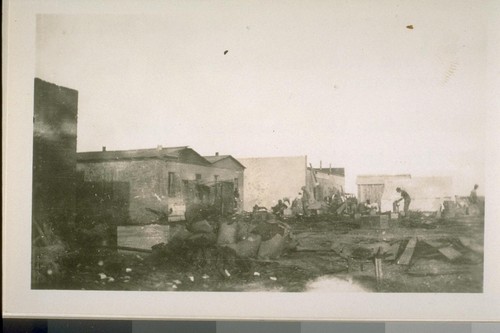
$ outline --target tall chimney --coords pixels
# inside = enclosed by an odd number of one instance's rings
[[[106,146],[102,146],[102,151],[105,152],[106,150]]]
[[[219,152],[217,152],[216,151],[215,156],[219,156]]]

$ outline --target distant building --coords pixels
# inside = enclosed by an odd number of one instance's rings
[[[236,200],[237,202],[237,211],[243,210],[244,192],[244,176],[245,166],[232,156],[230,155],[221,155],[217,152],[214,156],[204,156],[205,159],[209,161],[212,165],[212,167],[231,170],[235,172],[235,177],[233,181],[235,193],[237,196]]]
[[[399,187],[407,191],[411,198],[410,210],[427,211],[427,212],[438,211],[444,200],[453,200],[453,182],[452,177],[413,177],[408,173],[403,175],[365,175],[357,177],[358,193],[358,200],[363,201],[369,200],[373,203],[378,203],[382,211],[391,211],[393,202],[401,197],[395,190]]]
[[[369,199],[371,203],[377,203],[381,208],[381,201],[386,187],[385,184],[390,181],[399,182],[403,183],[412,178],[410,174],[402,174],[400,175],[359,175],[356,180],[358,191],[357,197],[359,202],[365,202]]]
[[[322,201],[326,197],[332,197],[337,191],[344,192],[345,186],[345,168],[313,168],[314,175],[311,172],[311,167],[308,168],[309,176],[309,181],[307,182],[307,186],[309,190],[317,201]]]
[[[270,208],[275,205],[279,199],[288,198],[292,200],[298,196],[298,193],[303,191],[301,187],[305,186],[311,197],[311,201],[322,201],[325,197],[333,194],[336,190],[344,187],[345,183],[344,170],[339,168],[335,169],[312,169],[307,166],[307,156],[293,156],[291,157],[269,157],[247,158],[238,158],[238,161],[242,163],[246,167],[245,171],[244,186],[245,191],[244,202],[244,211],[251,211],[254,205]]]
[[[165,147],[159,146],[154,149],[147,149],[116,151],[106,151],[104,146],[102,151],[77,153],[77,170],[83,174],[85,182],[128,182],[129,196],[128,201],[129,219],[122,224],[143,224],[154,223],[161,216],[170,215],[168,220],[182,220],[186,211],[190,206],[203,203],[212,204],[219,208],[222,213],[232,212],[234,208],[234,192],[235,180],[239,184],[243,173],[242,169],[231,168],[221,161],[221,167],[215,165],[192,149],[186,146],[178,147]]]

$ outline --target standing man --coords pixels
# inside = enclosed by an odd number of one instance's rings
[[[476,184],[475,184],[473,189],[470,194],[469,200],[471,204],[476,204],[478,203],[477,190],[479,186]]]
[[[309,208],[310,195],[307,190],[305,186],[303,186],[302,189],[302,207],[303,205],[304,216],[309,216]]]
[[[404,190],[402,190],[399,186],[396,190],[397,192],[401,194],[401,198],[394,202],[396,203],[396,204],[403,200],[404,200],[404,212],[406,218],[408,216],[410,201],[411,203],[411,198],[409,194]]]
[[[291,207],[292,207],[292,212],[294,216],[302,216],[303,212],[302,201],[302,193],[299,192],[297,197],[293,200]]]

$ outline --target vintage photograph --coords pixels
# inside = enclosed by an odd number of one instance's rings
[[[31,290],[167,291],[172,292],[238,292],[483,293],[485,204],[485,145],[487,120],[484,99],[487,41],[478,6],[399,7],[397,2],[382,6],[364,1],[319,1],[307,6],[293,1],[282,12],[283,2],[263,6],[261,10],[248,10],[249,2],[226,7],[222,15],[215,5],[186,1],[156,15],[40,14],[36,16],[33,126]]]

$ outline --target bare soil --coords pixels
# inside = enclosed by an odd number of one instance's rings
[[[417,220],[398,221],[387,229],[363,229],[353,219],[347,218],[340,220],[327,216],[319,216],[304,220],[287,220],[298,243],[297,249],[285,253],[277,260],[239,259],[231,253],[216,246],[209,247],[187,254],[189,250],[179,254],[180,259],[159,257],[152,254],[129,251],[125,252],[106,249],[66,252],[57,262],[57,269],[48,273],[33,289],[109,290],[164,291],[265,291],[288,292],[319,291],[330,292],[340,291],[331,286],[338,285],[337,289],[349,291],[349,285],[364,291],[397,293],[401,292],[436,293],[480,293],[483,288],[483,252],[484,218],[467,216],[446,220],[421,216]],[[397,261],[411,238],[417,238],[417,244],[409,265],[399,265]],[[377,252],[382,258],[382,275],[378,281],[375,274],[374,256]],[[440,248],[453,248],[458,257],[451,259],[439,251]],[[398,249],[393,258],[387,255],[390,247]]]

